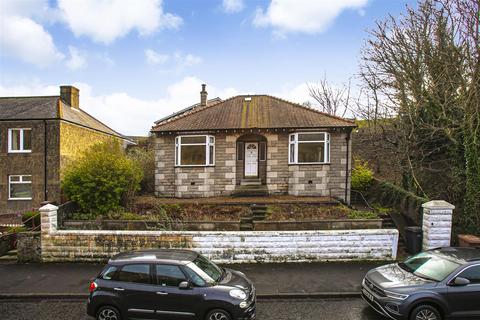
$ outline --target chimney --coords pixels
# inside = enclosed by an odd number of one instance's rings
[[[206,90],[206,84],[202,84],[202,91],[200,93],[201,100],[200,102],[200,106],[206,106],[207,104],[207,96],[208,94]]]
[[[73,86],[69,86],[65,85],[64,86],[60,86],[60,96],[63,101],[68,104],[73,108],[79,109],[79,89]]]

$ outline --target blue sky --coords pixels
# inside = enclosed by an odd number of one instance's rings
[[[0,96],[57,94],[59,84],[74,84],[80,88],[81,107],[122,133],[134,135],[146,134],[154,120],[198,101],[201,82],[207,83],[209,97],[219,96],[223,98],[242,93],[265,93],[280,96],[299,103],[309,100],[306,83],[321,80],[325,74],[330,81],[337,83],[345,82],[357,72],[360,50],[367,37],[366,31],[374,26],[375,21],[389,14],[396,16],[404,10],[406,4],[416,5],[412,0],[165,0],[2,0],[0,6]]]

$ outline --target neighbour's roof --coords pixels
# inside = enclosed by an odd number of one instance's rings
[[[127,252],[121,253],[116,255],[110,259],[110,263],[123,262],[143,261],[143,262],[166,261],[180,263],[184,264],[192,261],[198,257],[198,253],[189,250],[173,249],[153,249],[149,250],[144,250]]]
[[[54,119],[60,119],[85,127],[124,139],[130,140],[109,127],[80,108],[74,108],[65,102],[58,96],[35,96],[33,97],[0,97],[0,121],[9,120],[31,120]]]
[[[327,114],[311,108],[275,97],[267,95],[239,95],[226,100],[210,104],[204,107],[198,107],[172,118],[157,122],[152,128],[152,132],[181,131],[192,131],[218,129],[251,129],[256,128],[260,129],[275,128],[301,128],[356,127],[355,122]]]

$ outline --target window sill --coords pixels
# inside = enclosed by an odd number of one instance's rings
[[[175,168],[181,168],[196,167],[215,167],[215,165],[175,165]]]
[[[290,163],[287,165],[331,165],[331,163],[326,163],[314,162],[310,162],[308,163]]]
[[[8,198],[8,201],[30,201],[33,199],[31,198]]]
[[[31,150],[25,151],[19,151],[9,150],[8,153],[11,154],[19,154],[28,153],[32,153],[32,151]]]

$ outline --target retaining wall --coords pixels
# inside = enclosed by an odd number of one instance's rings
[[[42,216],[42,260],[51,262],[68,261],[87,261],[94,262],[105,261],[113,255],[124,251],[154,248],[186,248],[198,251],[214,261],[220,263],[308,261],[372,260],[391,260],[396,259],[398,239],[398,231],[387,229],[364,230],[294,231],[231,231],[217,232],[157,231],[57,230],[57,207],[48,204],[40,209]]]

